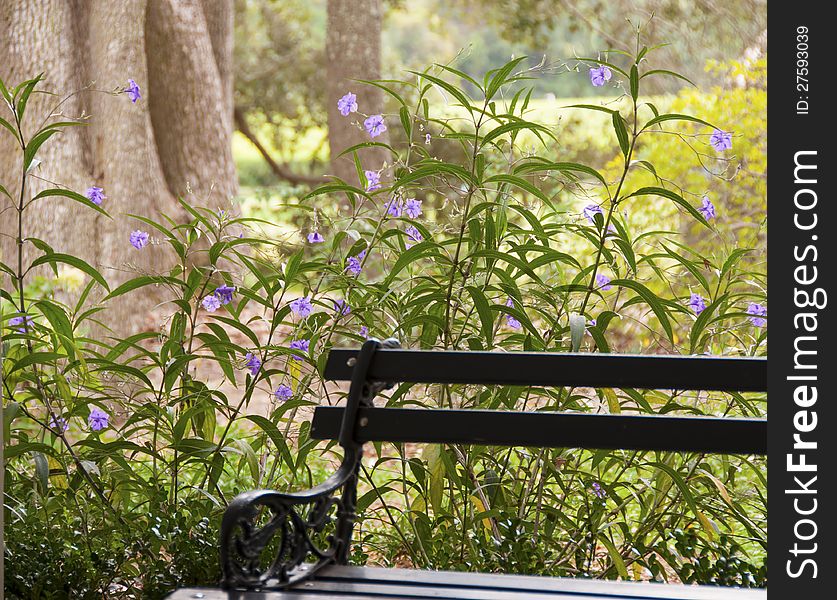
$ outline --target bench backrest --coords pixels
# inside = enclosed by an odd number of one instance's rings
[[[359,407],[353,438],[360,443],[371,441],[444,443],[469,443],[485,445],[696,451],[709,453],[766,454],[767,419],[637,415],[606,415],[575,413]],[[368,382],[387,382],[529,386],[660,389],[754,392],[767,391],[767,358],[743,358],[563,353],[518,353],[404,350],[380,348],[373,353],[365,375]],[[338,439],[345,410],[341,407],[317,407],[310,432],[314,439]],[[324,378],[337,381],[351,380],[355,372],[359,349],[330,351]]]
[[[225,511],[221,529],[221,560],[225,588],[291,588],[329,565],[348,563],[357,501],[357,485],[365,441],[453,443],[526,446],[679,450],[712,453],[766,454],[766,419],[616,415],[576,413],[380,408],[372,406],[375,395],[395,382],[416,383],[643,388],[691,390],[766,391],[767,359],[607,355],[597,354],[412,351],[397,349],[397,340],[369,340],[358,350],[333,350],[324,369],[326,379],[351,381],[345,407],[317,407],[310,432],[314,439],[337,439],[345,452],[339,469],[326,480],[309,490],[291,493],[257,489],[236,495]],[[327,536],[327,547],[318,546],[319,535],[330,522],[334,533]],[[262,560],[267,547],[280,549],[275,556]],[[278,536],[280,541],[268,547],[271,537]]]

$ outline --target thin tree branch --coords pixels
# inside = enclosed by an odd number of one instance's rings
[[[324,176],[312,176],[293,173],[287,166],[280,164],[274,160],[268,151],[260,142],[247,123],[243,110],[239,107],[234,107],[234,118],[237,130],[241,132],[257,149],[273,172],[276,176],[293,184],[319,185],[328,182]]]

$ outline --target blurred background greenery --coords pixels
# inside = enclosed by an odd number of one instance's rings
[[[763,178],[766,107],[766,3],[760,0],[730,2],[654,0],[607,2],[595,0],[426,0],[420,1],[390,0],[383,3],[380,38],[381,59],[380,78],[391,79],[433,63],[449,64],[478,77],[515,56],[526,55],[530,66],[543,65],[529,85],[534,88],[532,106],[539,122],[562,122],[561,146],[554,151],[565,159],[604,164],[611,159],[607,116],[597,120],[560,110],[584,97],[602,98],[612,94],[612,89],[591,87],[586,71],[573,72],[577,65],[572,58],[605,49],[623,47],[636,25],[643,25],[648,42],[669,44],[655,54],[656,67],[688,74],[697,88],[675,78],[657,78],[649,91],[663,97],[662,105],[678,97],[678,109],[708,108],[710,120],[733,124],[746,145],[740,156],[748,161],[746,171],[752,193],[764,195],[764,180],[756,190],[752,178]],[[278,163],[288,165],[294,173],[317,175],[329,172],[327,105],[338,99],[326,97],[325,49],[328,35],[326,0],[235,0],[235,101],[254,133]],[[277,194],[290,193],[288,180],[272,170],[255,146],[239,130],[234,136],[234,155],[244,199],[251,202],[267,189]]]

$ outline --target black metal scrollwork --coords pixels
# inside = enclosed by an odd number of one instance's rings
[[[344,457],[338,470],[323,483],[309,490],[293,493],[283,493],[270,490],[254,490],[237,495],[226,509],[221,526],[220,554],[223,577],[222,585],[226,588],[265,589],[286,588],[310,577],[324,566],[331,564],[345,564],[348,559],[356,507],[358,470],[362,456],[362,445],[353,440],[358,407],[371,406],[374,396],[394,384],[387,382],[372,382],[367,380],[367,373],[375,350],[380,347],[396,348],[400,345],[394,338],[380,342],[371,338],[363,346],[354,361],[353,374],[339,440],[344,450]]]

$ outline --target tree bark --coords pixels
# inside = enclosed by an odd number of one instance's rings
[[[383,113],[384,100],[382,91],[376,87],[355,82],[354,79],[370,80],[381,79],[381,43],[382,11],[381,0],[328,0],[326,49],[327,63],[327,96],[329,141],[332,173],[350,183],[357,184],[357,174],[351,156],[338,157],[339,153],[352,145],[371,140],[361,125],[366,116]],[[389,156],[382,148],[368,148],[359,152],[364,169],[378,171]],[[345,116],[341,115],[337,107],[337,100],[349,91],[357,95],[358,112]],[[376,137],[375,141],[387,141],[388,135]]]
[[[164,243],[153,243],[139,252],[127,243],[131,230],[150,228],[124,215],[128,213],[158,219],[161,211],[178,221],[186,217],[175,198],[179,195],[202,206],[225,206],[237,188],[231,149],[232,121],[232,0],[134,0],[126,3],[107,0],[14,0],[0,4],[0,76],[10,86],[43,72],[46,80],[40,88],[58,95],[37,94],[30,100],[25,121],[29,135],[62,97],[78,91],[63,104],[58,121],[90,114],[90,126],[69,128],[43,145],[37,154],[41,163],[30,178],[27,196],[56,183],[82,193],[90,186],[102,187],[107,198],[101,206],[113,216],[111,220],[69,200],[48,200],[27,211],[23,234],[45,240],[57,251],[79,256],[99,269],[113,287],[139,272],[164,272],[174,261]],[[120,336],[154,324],[145,320],[159,299],[144,293],[131,295],[108,311],[105,319]],[[9,135],[0,135],[0,180],[10,191],[20,185],[20,152]],[[0,215],[0,261],[14,263],[16,222],[7,204]],[[108,93],[125,88],[130,77],[141,87],[142,98],[134,105],[125,93]],[[30,245],[27,261],[37,254]],[[8,107],[2,106],[3,117],[9,117]]]

